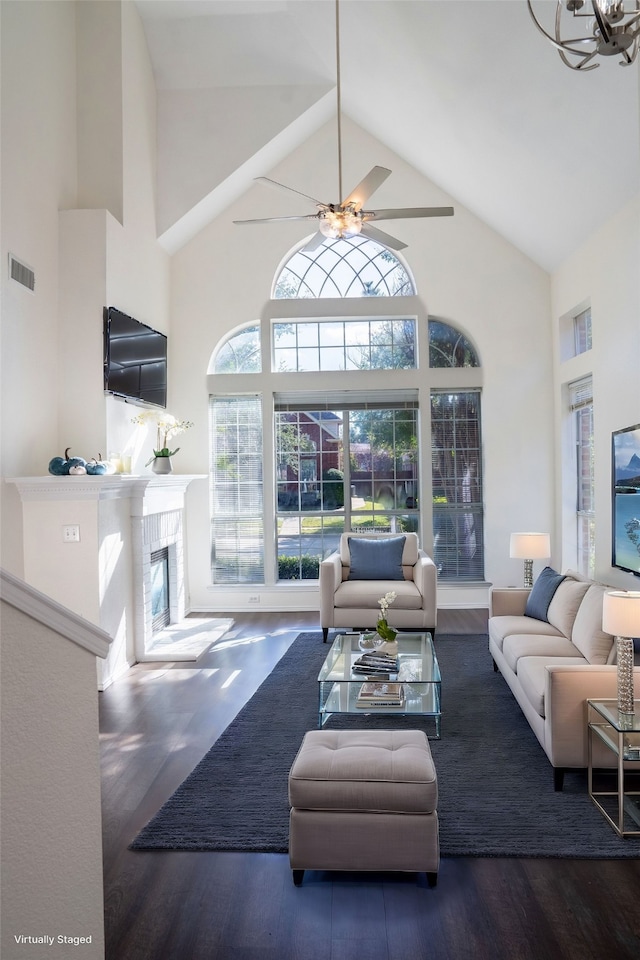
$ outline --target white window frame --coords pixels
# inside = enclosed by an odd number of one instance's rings
[[[573,444],[574,505],[575,513],[575,566],[584,576],[595,578],[595,484],[594,469],[595,457],[593,420],[594,416],[592,375],[588,375],[568,384],[568,404],[571,417]]]

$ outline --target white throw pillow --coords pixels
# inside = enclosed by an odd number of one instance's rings
[[[579,582],[566,577],[557,588],[549,606],[547,614],[548,622],[560,630],[566,638],[571,639],[574,622],[582,600],[590,586],[588,581]]]
[[[603,596],[607,588],[602,584],[593,583],[586,592],[576,615],[571,636],[571,640],[578,649],[591,664],[607,664],[615,638],[602,631]]]

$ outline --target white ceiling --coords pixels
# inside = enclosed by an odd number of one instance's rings
[[[400,156],[547,270],[552,270],[600,224],[622,207],[640,188],[640,63],[624,68],[611,57],[590,73],[571,72],[531,23],[525,0],[340,0],[342,112]],[[335,0],[136,0],[145,28],[159,95],[169,91],[211,91],[224,87],[313,86],[335,84]],[[556,0],[533,0],[550,24]],[[246,189],[251,187],[256,165],[246,164]],[[308,185],[296,184],[297,189],[315,195],[311,174]],[[225,139],[235,137],[232,122],[224,132]],[[407,195],[402,205],[411,206],[417,199]],[[318,124],[327,120],[318,112]]]

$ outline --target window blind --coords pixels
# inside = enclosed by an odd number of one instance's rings
[[[354,410],[371,409],[418,409],[418,391],[413,389],[404,389],[379,391],[374,394],[370,391],[359,391],[351,390],[309,394],[291,393],[279,393],[274,395],[274,408],[277,412]]]
[[[576,381],[569,383],[569,410],[574,411],[583,408],[593,403],[593,385],[591,375]]]

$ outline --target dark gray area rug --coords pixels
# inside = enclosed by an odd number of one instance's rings
[[[553,790],[552,768],[501,675],[493,671],[486,635],[436,636],[436,648],[442,674],[442,740],[430,742],[438,777],[441,854],[447,856],[619,858],[640,856],[640,838],[618,838],[589,798],[585,772],[567,771],[563,793]],[[317,675],[328,650],[319,633],[300,633],[266,680],[186,780],[130,845],[133,850],[251,851],[284,853],[288,851],[288,773],[306,730],[317,729]],[[415,717],[332,717],[328,728],[421,727]]]

